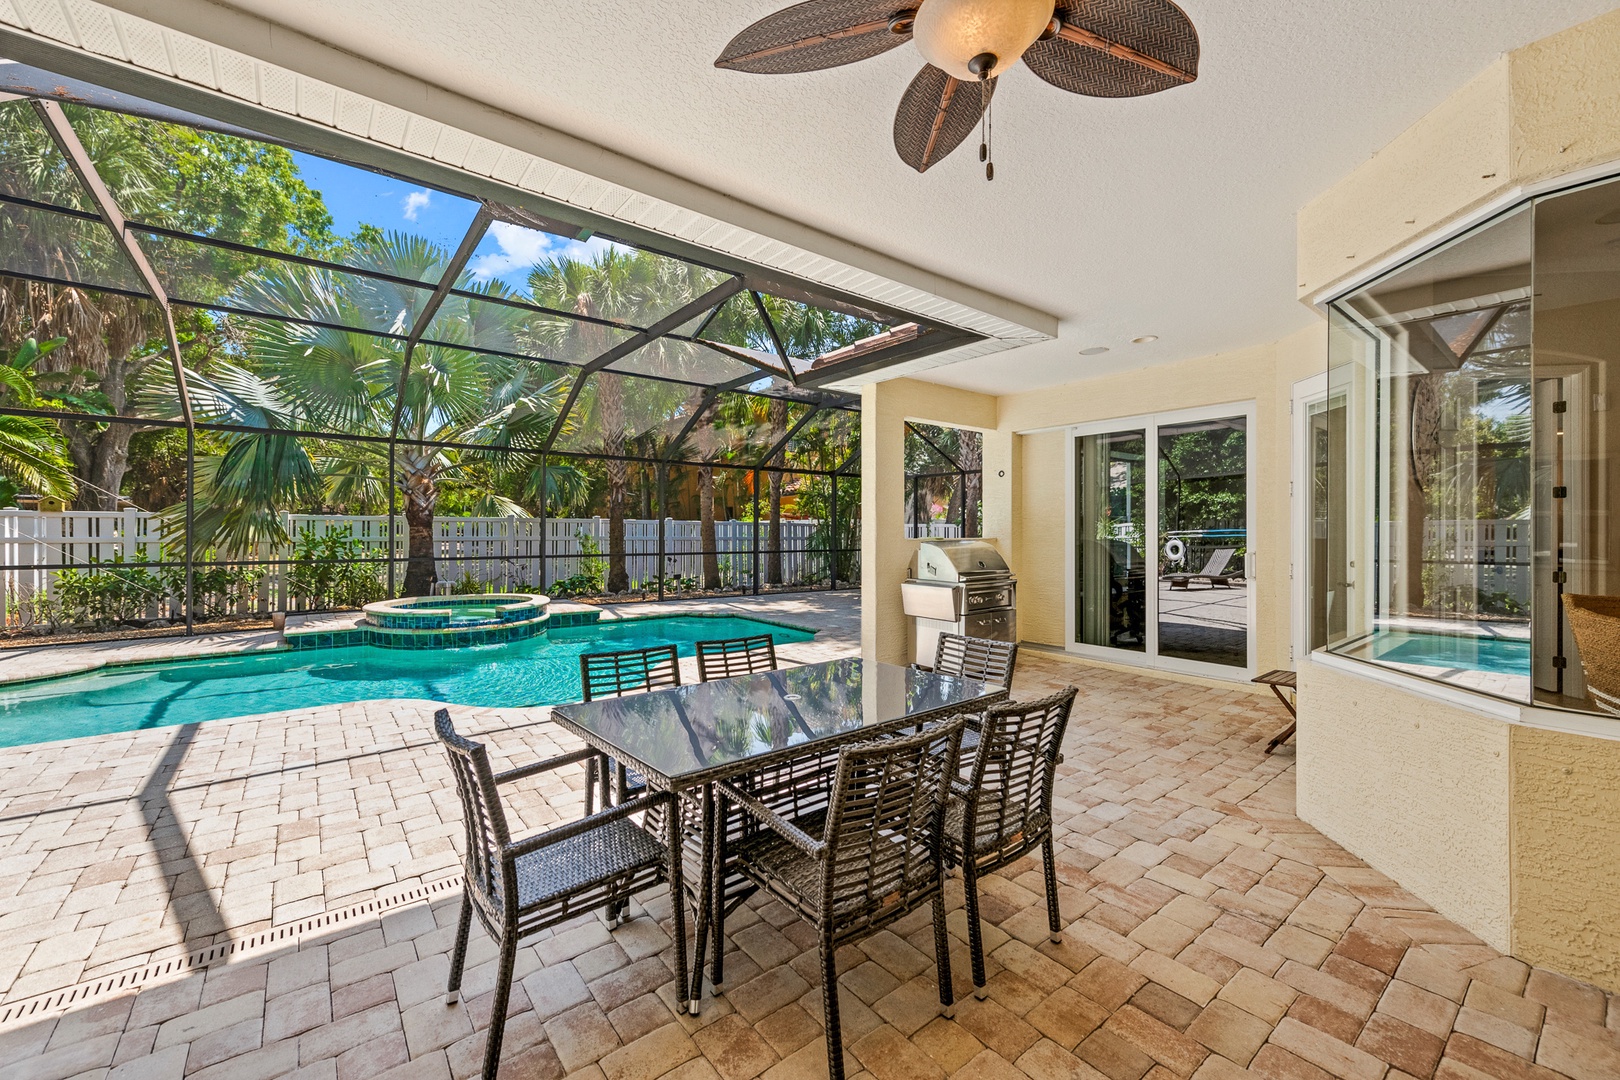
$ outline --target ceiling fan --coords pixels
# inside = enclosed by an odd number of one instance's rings
[[[922,0],[809,0],[760,19],[736,35],[714,63],[721,68],[761,74],[790,74],[837,67],[875,56],[912,40],[927,62],[903,94],[893,127],[894,145],[902,160],[922,173],[954,150],[978,124],[981,128],[980,158],[993,179],[988,112],[998,78],[1021,59],[1040,79],[1071,93],[1099,97],[1129,97],[1155,93],[1195,81],[1199,54],[1198,34],[1182,9],[1167,0]]]

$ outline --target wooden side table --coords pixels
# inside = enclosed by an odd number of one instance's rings
[[[1297,722],[1297,711],[1294,703],[1284,691],[1289,690],[1297,690],[1297,674],[1293,671],[1277,669],[1262,674],[1254,678],[1252,682],[1269,686],[1278,699],[1294,719],[1267,744],[1265,752],[1268,756],[1284,742],[1295,734]]]

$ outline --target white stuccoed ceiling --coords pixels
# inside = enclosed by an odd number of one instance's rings
[[[998,393],[1038,388],[1108,371],[1191,358],[1275,340],[1316,318],[1294,299],[1294,212],[1503,53],[1618,6],[1613,0],[1184,0],[1203,42],[1200,77],[1193,85],[1146,98],[1111,101],[1070,96],[1017,68],[1001,81],[995,108],[997,179],[986,184],[971,141],[926,175],[915,174],[895,157],[890,134],[894,107],[922,61],[910,44],[852,67],[777,78],[720,71],[711,62],[734,32],[784,4],[781,0],[649,0],[631,5],[619,0],[229,0],[223,3],[424,80],[594,143],[789,218],[1060,318],[1058,339],[926,371],[929,380]],[[112,5],[164,22],[164,4],[108,0]],[[1110,346],[1106,356],[1080,357],[1091,346]],[[1129,339],[1151,333],[1158,341],[1134,346]]]

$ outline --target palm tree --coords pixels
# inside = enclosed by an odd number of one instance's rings
[[[791,359],[808,361],[877,333],[880,328],[874,323],[827,309],[766,296],[763,302],[784,349]],[[767,584],[783,584],[782,557],[782,508],[784,477],[781,467],[788,465],[786,447],[767,465],[779,466],[768,474],[768,554],[766,572]],[[787,435],[791,415],[788,401],[773,397],[764,407],[764,421],[769,445],[774,446]],[[769,343],[760,341],[755,348],[769,348]]]
[[[735,459],[750,451],[756,453],[781,441],[798,411],[784,398],[736,394],[713,405],[688,437],[700,463],[697,469],[704,589],[720,588],[714,513],[714,463]],[[827,310],[768,296],[761,298],[790,357],[809,360],[877,332],[875,324]],[[723,306],[707,324],[704,338],[772,354],[776,345],[748,296],[738,296]],[[781,510],[784,488],[781,471],[767,473],[769,521],[766,579],[774,585],[782,582]],[[790,449],[786,448],[768,464],[789,465]]]
[[[290,151],[270,144],[72,104],[66,114],[115,201],[131,220],[215,235],[278,251],[317,253],[334,240],[323,201],[300,180]],[[130,418],[122,422],[66,419],[56,421],[75,472],[75,509],[114,510],[129,461],[130,438],[152,428],[134,421],[137,401],[155,379],[173,382],[161,315],[153,302],[116,292],[8,278],[0,282],[0,344],[63,335],[65,344],[37,365],[67,405],[92,413]],[[83,226],[64,242],[60,216],[17,207],[0,226],[0,246],[13,254],[13,264],[48,267],[50,277],[140,289],[107,229]],[[47,204],[91,212],[96,208],[27,100],[0,102],[0,186]],[[216,252],[215,279],[230,282],[244,273],[250,259]],[[182,341],[212,327],[209,318],[195,311],[178,311]]]
[[[731,450],[726,430],[716,423],[716,409],[724,407],[711,405],[689,435],[689,447],[681,447],[681,451],[694,453],[697,458],[696,477],[699,495],[700,539],[702,570],[702,587],[708,591],[722,588],[717,547],[717,532],[715,514],[715,462],[730,456]],[[692,408],[704,407],[703,394],[693,395]]]
[[[522,332],[552,355],[586,359],[604,354],[627,335],[595,319],[643,328],[717,286],[723,278],[717,272],[650,252],[610,247],[590,259],[554,258],[535,267],[529,278],[530,297],[541,306],[582,316],[583,320],[538,320],[527,325]],[[573,410],[582,429],[591,433],[585,441],[589,448],[604,455],[609,525],[607,592],[618,593],[629,589],[624,522],[629,484],[629,463],[624,459],[631,438],[668,436],[666,421],[679,415],[686,393],[671,384],[628,378],[609,369],[594,373]],[[681,342],[658,338],[636,353],[636,370],[647,373],[678,369]]]
[[[538,450],[555,421],[568,385],[542,367],[449,344],[418,344],[401,391],[405,346],[395,339],[313,325],[410,326],[418,296],[384,281],[360,279],[297,267],[254,274],[240,285],[241,306],[293,316],[303,322],[255,321],[245,329],[242,351],[254,369],[224,362],[188,376],[195,411],[201,420],[267,428],[270,434],[226,435],[223,453],[199,467],[206,509],[198,518],[199,537],[241,550],[263,540],[281,540],[278,507],[325,502],[370,507],[387,504],[390,462],[386,437],[399,419],[393,467],[407,525],[406,595],[426,595],[436,578],[432,524],[440,498],[459,487],[475,513],[524,514],[519,505],[489,489],[488,467],[508,464],[511,450]],[[361,242],[357,258],[394,276],[428,280],[442,275],[449,253],[416,237],[394,234]],[[435,338],[470,343],[476,319],[481,342],[489,340],[489,320],[513,309],[491,304],[479,306],[452,294],[435,319]],[[370,436],[368,441],[295,437],[294,430]],[[488,450],[446,447],[444,443],[475,444]],[[487,295],[503,289],[493,282],[479,290]]]
[[[18,490],[28,488],[41,495],[71,501],[75,490],[73,463],[65,452],[58,428],[48,420],[28,416],[0,415],[0,505],[7,505]],[[62,345],[61,337],[41,344],[30,338],[22,343],[9,360],[0,358],[0,403],[10,402],[21,408],[38,408],[43,402],[34,384],[36,361]]]

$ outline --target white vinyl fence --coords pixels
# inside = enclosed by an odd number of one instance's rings
[[[50,600],[57,588],[57,567],[92,570],[97,564],[158,562],[163,558],[164,522],[145,511],[44,513],[0,509],[0,593],[4,593],[4,626],[30,622],[39,599]],[[434,525],[438,581],[456,584],[466,579],[502,590],[535,590],[541,586],[542,523],[550,556],[546,582],[555,583],[581,574],[594,557],[605,571],[609,524],[606,518],[565,519],[436,517]],[[322,536],[347,528],[364,557],[387,558],[387,516],[287,515],[284,524],[293,543],[227,558],[268,562],[293,559],[296,541],[307,534]],[[807,552],[819,523],[812,520],[782,521],[782,579],[787,585],[825,582],[829,562],[824,552]],[[743,521],[715,522],[718,558],[723,584],[729,588],[752,584],[754,524]],[[666,519],[662,573],[668,577],[702,578],[700,521]],[[629,518],[624,522],[628,573],[633,587],[656,584],[659,574],[659,521]],[[301,610],[306,598],[290,595],[287,566],[271,565],[256,590],[258,611]],[[409,552],[403,516],[395,519],[394,556],[402,561]],[[759,525],[760,574],[767,572],[769,525]],[[154,594],[147,618],[162,617],[165,597]],[[386,564],[378,561],[378,575],[386,575]],[[593,544],[600,555],[587,554]],[[403,577],[403,561],[395,573]]]
[[[1531,569],[1530,522],[1528,518],[1510,519],[1432,520],[1425,523],[1424,561],[1440,568],[1435,583],[1471,592],[1478,602],[1499,604],[1508,599],[1521,611],[1528,611],[1530,605]]]

